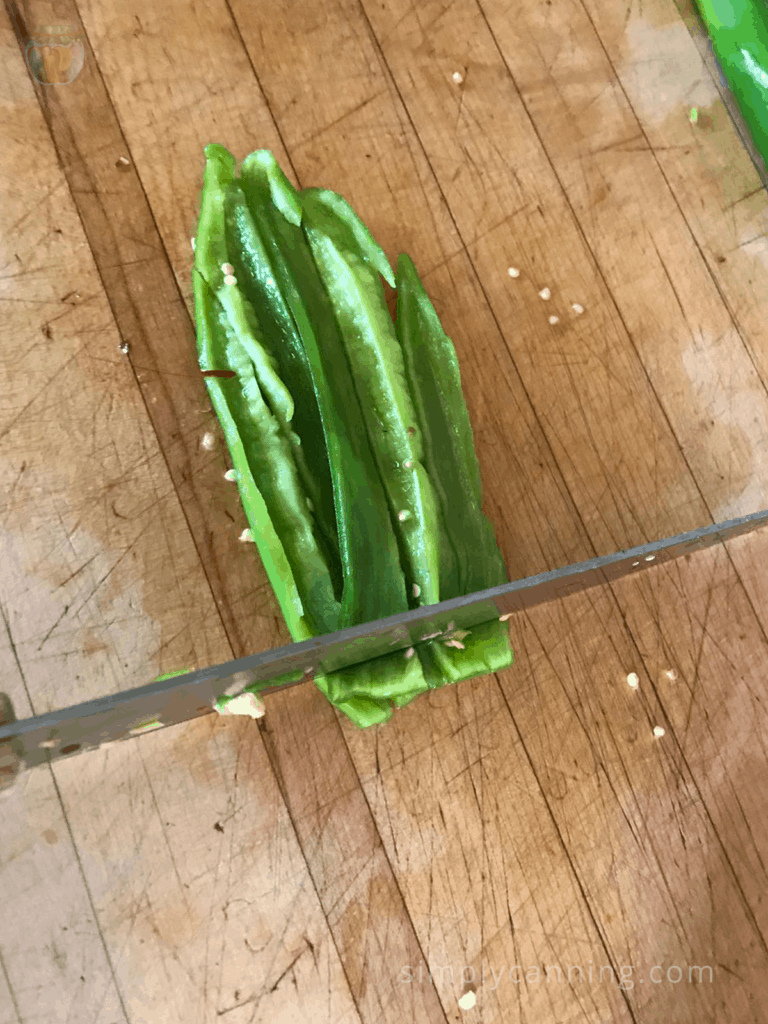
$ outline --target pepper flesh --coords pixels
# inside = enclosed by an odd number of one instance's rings
[[[208,162],[196,249],[194,282],[201,369],[232,367],[237,379],[205,378],[235,464],[241,497],[252,531],[294,641],[505,582],[504,562],[480,507],[480,478],[454,351],[410,261],[399,260],[397,282],[385,255],[347,201],[326,189],[295,190],[269,151],[259,150],[243,161],[240,180],[234,178],[234,158],[221,146],[206,147]],[[496,621],[456,634],[460,646],[446,646],[451,634],[416,645],[417,658],[399,651],[314,679],[329,701],[361,728],[383,722],[426,690],[509,666],[513,659],[505,624]],[[399,288],[397,326],[387,311],[380,277]],[[226,263],[237,269],[237,284],[224,280]],[[332,566],[337,550],[343,586]],[[305,501],[312,494],[317,515],[310,514]],[[255,693],[275,680],[245,688]]]
[[[241,181],[233,180],[225,189],[226,241],[238,285],[255,310],[264,333],[265,346],[274,358],[281,379],[290,382],[290,393],[295,405],[290,434],[294,457],[303,486],[311,502],[319,528],[337,599],[341,598],[342,576],[329,460],[308,358],[291,312],[275,279],[275,273],[264,236],[269,229],[263,222],[264,204],[249,208]]]
[[[332,632],[338,628],[339,605],[335,597],[329,569],[316,538],[314,518],[309,511],[290,443],[286,416],[293,403],[290,393],[275,371],[275,359],[266,352],[256,314],[236,284],[224,284],[222,267],[231,262],[225,234],[224,191],[232,179],[234,160],[222,147],[206,147],[207,161],[193,272],[201,370],[226,367],[236,372],[236,379],[205,378],[209,393],[217,395],[217,410],[232,455],[238,454],[238,483],[244,482],[247,501],[254,501],[254,489],[260,492],[256,505],[257,516],[263,521],[265,512],[288,560],[300,603],[292,602],[313,635]],[[305,631],[292,614],[291,620],[300,633]],[[247,319],[240,314],[250,307]],[[252,532],[258,545],[260,535]]]
[[[437,504],[434,489],[421,460],[422,448],[412,397],[406,383],[402,353],[386,303],[379,276],[383,268],[395,282],[386,257],[364,228],[352,226],[358,219],[350,207],[342,218],[339,212],[343,199],[327,190],[306,189],[301,194],[304,213],[303,224],[317,267],[333,304],[365,420],[367,432],[385,490],[408,581],[410,607],[439,602],[439,556],[436,530]]]

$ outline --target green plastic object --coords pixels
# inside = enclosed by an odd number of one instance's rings
[[[768,4],[763,0],[695,0],[709,35],[714,53],[726,82],[734,97],[757,150],[768,166]]]

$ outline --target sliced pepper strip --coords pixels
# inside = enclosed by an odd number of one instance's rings
[[[228,276],[223,269],[230,261],[225,229],[225,202],[226,188],[234,179],[234,157],[223,147],[213,144],[205,148],[206,162],[199,225],[196,240],[194,267],[204,278],[224,308],[241,341],[254,365],[258,382],[269,403],[270,409],[278,419],[287,436],[291,433],[288,424],[294,415],[294,404],[290,393],[278,375],[276,360],[264,347],[255,311],[237,284],[226,283]]]
[[[289,441],[281,430],[277,418],[272,415],[259,389],[253,366],[241,341],[222,310],[218,319],[227,337],[225,353],[226,364],[237,373],[237,380],[222,383],[227,390],[230,407],[244,443],[248,460],[290,561],[306,615],[317,634],[334,632],[338,627],[340,605],[335,596],[328,566],[317,542],[314,519],[307,507],[306,499]]]
[[[270,229],[264,222],[265,210],[271,203],[270,186],[266,181],[262,201],[249,208],[241,182],[236,180],[227,186],[225,198],[226,234],[228,247],[239,287],[255,309],[264,335],[265,346],[274,357],[281,379],[288,382],[295,406],[290,435],[294,456],[302,483],[312,503],[312,510],[321,533],[337,599],[341,600],[343,583],[332,481],[327,450],[310,367],[302,340],[282,291],[275,278],[275,271],[263,236]]]
[[[325,288],[330,296],[365,419],[367,434],[385,490],[407,580],[410,607],[439,602],[439,562],[436,495],[421,460],[421,441],[412,400],[405,377],[403,356],[387,306],[380,277],[382,257],[376,257],[373,239],[366,233],[351,231],[348,214],[343,220],[338,216],[339,198],[329,203],[326,191],[308,189],[301,193],[303,208],[303,227]]]
[[[315,635],[311,626],[306,620],[299,592],[289,560],[271,518],[265,501],[255,481],[236,422],[230,410],[228,396],[224,388],[231,388],[230,381],[206,377],[206,385],[215,413],[222,428],[235,471],[240,498],[258,551],[293,641],[301,642]],[[208,369],[221,365],[222,330],[215,320],[212,305],[213,296],[203,277],[198,272],[193,272],[193,284],[195,303],[197,344],[201,369]],[[219,344],[214,347],[214,332],[220,333]]]
[[[397,271],[397,333],[404,355],[406,377],[413,397],[424,446],[423,460],[438,497],[440,509],[457,562],[457,574],[450,565],[444,565],[440,583],[441,600],[448,600],[507,582],[507,572],[490,523],[481,510],[481,483],[471,424],[461,385],[459,365],[454,346],[446,334],[409,256],[403,252],[399,257]]]

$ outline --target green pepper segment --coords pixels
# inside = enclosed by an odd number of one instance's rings
[[[236,283],[231,283],[234,276],[226,273],[225,268],[231,263],[225,228],[225,204],[226,188],[234,179],[234,157],[219,145],[210,145],[205,148],[206,160],[200,217],[195,250],[194,269],[201,274],[225,310],[255,368],[257,379],[273,413],[278,419],[287,435],[291,434],[288,425],[294,414],[294,404],[290,392],[278,376],[276,360],[265,348],[260,337],[259,324],[255,311]]]
[[[326,634],[337,630],[340,607],[335,595],[329,569],[314,533],[314,520],[307,507],[306,498],[292,453],[290,443],[281,430],[279,422],[271,413],[259,389],[252,364],[238,334],[233,330],[222,310],[219,320],[227,336],[225,355],[226,364],[237,373],[237,380],[222,382],[228,389],[229,403],[240,431],[254,476],[257,480],[278,533],[283,542],[295,576],[306,614],[319,634]]]
[[[343,583],[332,482],[327,449],[309,362],[302,340],[275,274],[265,241],[270,229],[265,220],[267,209],[272,203],[268,177],[262,199],[249,208],[241,182],[236,180],[227,185],[225,196],[226,238],[239,287],[257,312],[266,347],[274,358],[281,380],[289,382],[289,390],[295,406],[289,437],[302,484],[311,502],[311,510],[317,520],[337,599],[341,600]]]
[[[323,210],[323,227],[334,240],[340,250],[351,254],[382,276],[391,287],[395,288],[395,280],[390,263],[383,250],[375,240],[366,226],[351,206],[342,196],[328,189],[310,188],[298,192],[304,212],[308,207],[317,214]]]
[[[300,226],[302,214],[301,203],[296,190],[283,171],[271,151],[262,149],[251,154],[242,162],[241,173],[243,180],[250,180],[257,185],[264,184],[269,192],[269,198],[286,220],[296,226]]]
[[[309,363],[330,465],[344,585],[338,629],[408,610],[405,583],[386,497],[367,438],[365,421],[333,308],[301,229],[281,215],[289,200],[284,199],[279,207],[264,204],[268,184],[263,173],[264,160],[256,161],[249,157],[243,164],[243,188],[251,211],[258,208],[263,235],[277,284],[291,311]],[[289,182],[282,182],[282,189],[292,189]]]
[[[359,239],[329,206],[308,190],[302,195],[304,211],[303,227],[316,265],[331,300],[363,413],[368,437],[386,494],[405,572],[410,607],[439,602],[439,546],[436,533],[437,504],[434,490],[421,460],[422,451],[413,402],[405,379],[403,356],[385,300],[378,267],[374,268],[373,259],[361,256]]]
[[[229,405],[232,381],[207,377],[206,386],[215,412],[222,428],[235,471],[240,498],[258,551],[293,641],[300,642],[315,635],[306,618],[296,581],[284,547],[270,516],[266,503],[255,481],[242,439]],[[220,368],[222,356],[221,351],[226,339],[223,329],[214,317],[212,293],[201,274],[193,272],[193,283],[195,302],[197,344],[201,369]],[[214,331],[218,336],[218,344],[214,345]]]
[[[353,723],[362,729],[391,719],[393,701],[401,707],[429,688],[418,657],[406,658],[403,652],[398,652],[382,656],[365,663],[338,670],[325,676],[317,676],[314,682],[330,702],[350,718]]]
[[[398,258],[397,279],[397,333],[404,354],[406,374],[415,405],[424,445],[424,462],[438,497],[440,509],[457,563],[457,571],[449,564],[444,564],[440,584],[441,600],[447,600],[507,582],[506,568],[491,525],[481,510],[481,482],[470,419],[463,395],[458,361],[453,344],[443,330],[439,319],[410,258],[403,252]]]

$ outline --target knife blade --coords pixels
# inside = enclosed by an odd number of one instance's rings
[[[149,684],[16,722],[8,709],[0,731],[0,788],[21,771],[142,734],[150,729],[168,727],[212,712],[219,696],[235,696],[254,683],[264,683],[260,696],[308,681],[313,674],[329,672],[423,643],[428,635],[471,628],[627,576],[752,531],[768,523],[768,509],[747,516],[701,528],[652,543],[533,576],[454,599],[213,666],[154,681]]]

